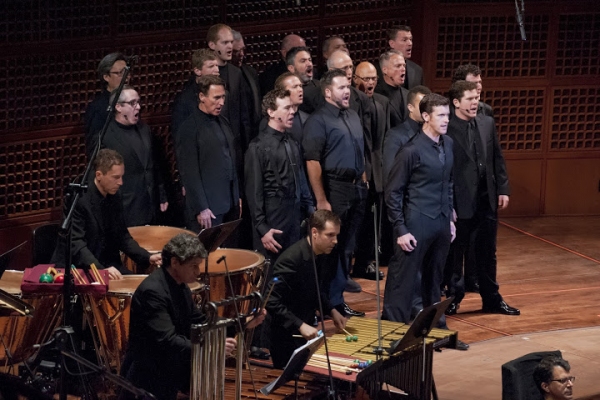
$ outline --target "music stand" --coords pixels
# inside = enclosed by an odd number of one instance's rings
[[[277,379],[261,388],[260,391],[263,395],[268,395],[289,381],[295,379],[296,397],[297,399],[297,382],[299,376],[310,359],[315,352],[320,346],[326,337],[322,334],[316,338],[310,340],[305,344],[294,351],[282,373]]]
[[[10,264],[17,254],[19,254],[23,247],[28,241],[25,241],[10,249],[4,253],[0,255],[0,279],[5,271],[5,270],[9,269]]]
[[[242,219],[237,219],[237,220],[226,222],[216,226],[202,230],[199,234],[198,237],[204,246],[206,250],[210,253],[215,251],[231,234],[238,226],[241,223]]]
[[[411,346],[419,344],[422,340],[424,345],[424,340],[429,333],[437,324],[439,320],[454,298],[453,296],[452,296],[443,301],[435,303],[423,309],[419,312],[407,331],[401,339],[391,343],[389,348],[385,350],[391,355],[392,355]]]

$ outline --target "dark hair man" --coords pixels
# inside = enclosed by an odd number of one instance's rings
[[[455,112],[448,128],[448,136],[454,140],[454,204],[457,217],[457,239],[451,247],[446,268],[446,276],[452,270],[452,277],[449,282],[447,296],[455,296],[454,302],[445,313],[449,315],[455,314],[464,295],[463,263],[471,241],[474,241],[475,261],[484,313],[496,313],[508,315],[519,315],[521,311],[508,305],[499,293],[499,286],[496,280],[497,267],[496,254],[497,224],[497,211],[508,207],[510,190],[506,167],[493,118],[477,114],[478,96],[475,83],[464,81],[458,81],[452,84],[449,93]]]
[[[310,218],[308,234],[281,254],[274,266],[273,276],[278,278],[278,283],[274,285],[273,290],[266,306],[268,313],[272,316],[271,335],[271,353],[274,368],[283,368],[296,348],[304,344],[307,340],[317,337],[318,329],[313,326],[315,319],[315,312],[319,309],[317,289],[317,279],[319,284],[324,313],[330,315],[338,329],[343,329],[346,324],[346,320],[342,314],[332,306],[327,295],[327,288],[331,274],[326,258],[336,247],[338,234],[340,233],[340,219],[331,211],[322,209],[315,212]],[[318,275],[316,278],[312,262],[314,255]],[[293,337],[298,333],[302,338]]]
[[[351,258],[355,245],[356,232],[363,218],[368,187],[365,171],[364,154],[364,139],[363,128],[359,115],[350,108],[350,82],[344,70],[334,69],[325,73],[321,80],[321,87],[326,103],[313,113],[304,126],[303,145],[309,179],[317,204],[317,209],[331,210],[341,218],[341,230],[339,240],[339,246],[334,257],[337,261],[337,273],[330,290],[332,304],[344,315],[364,315],[364,313],[353,310],[344,302],[343,292],[347,285],[351,262]]]
[[[219,76],[219,69],[216,56],[212,50],[208,49],[200,49],[193,52],[191,58],[192,70],[192,74],[189,79],[184,85],[183,90],[176,95],[172,106],[171,115],[171,127],[170,131],[174,144],[176,141],[176,135],[181,124],[197,109],[198,103],[198,82],[200,77],[210,75]]]
[[[89,186],[87,191],[78,202],[73,215],[71,245],[72,262],[76,267],[87,269],[93,263],[100,269],[107,269],[110,279],[120,279],[123,274],[131,273],[122,264],[120,252],[124,253],[139,266],[146,267],[150,264],[160,265],[161,261],[160,253],[152,255],[142,248],[138,244],[131,236],[126,226],[122,199],[119,190],[123,183],[123,178],[125,170],[123,157],[115,151],[110,149],[101,149],[94,161],[94,181]],[[58,246],[55,256],[59,265],[64,266],[64,244]]]
[[[452,220],[453,208],[452,178],[453,156],[453,140],[446,136],[449,119],[449,103],[446,97],[433,93],[425,96],[419,105],[424,124],[412,141],[402,148],[395,158],[385,190],[385,197],[396,243],[394,255],[390,261],[385,288],[383,318],[394,321],[408,323],[410,322],[415,279],[421,273],[420,293],[424,308],[440,300],[440,285],[444,266],[450,244],[455,234],[454,224]],[[446,328],[445,318],[441,318],[438,326]]]
[[[119,86],[127,64],[125,56],[122,53],[116,52],[107,55],[101,60],[97,68],[97,74],[102,86],[102,90],[87,107],[84,116],[86,153],[88,157],[92,154],[92,150],[97,142],[97,135],[103,127],[108,115],[108,110],[109,100],[111,92]]]
[[[277,62],[270,65],[259,75],[259,82],[261,94],[263,95],[274,88],[275,79],[288,70],[286,61],[288,52],[295,47],[306,47],[306,41],[301,37],[294,34],[289,34],[283,38],[280,49],[281,59]]]
[[[295,110],[293,123],[292,127],[288,130],[290,135],[298,144],[302,144],[302,133],[304,124],[308,118],[309,114],[299,109],[300,105],[303,103],[304,91],[302,83],[299,77],[293,73],[288,71],[279,76],[275,82],[275,89],[280,90],[285,90],[290,92],[290,99],[292,103],[292,106]]]
[[[236,157],[241,169],[237,172],[242,172],[243,158],[243,154],[252,138],[253,131],[251,113],[252,115],[252,98],[251,91],[246,82],[240,69],[231,63],[233,51],[233,36],[232,29],[228,26],[224,24],[217,24],[210,27],[207,32],[207,43],[210,49],[214,51],[219,68],[219,76],[226,83],[227,95],[225,99],[225,106],[222,111],[222,115],[229,121],[234,137],[239,144],[241,151]]]
[[[381,94],[389,99],[390,103],[389,112],[390,110],[390,127],[392,128],[402,123],[408,115],[407,106],[408,102],[407,100],[408,90],[403,87],[406,71],[406,66],[405,59],[400,51],[390,50],[380,55],[379,64],[384,78],[379,80],[375,88],[375,92]]]
[[[158,399],[165,400],[176,399],[178,390],[186,392],[190,389],[192,347],[190,339],[190,325],[204,323],[204,317],[192,298],[192,294],[187,284],[196,282],[203,269],[204,261],[208,254],[199,239],[193,235],[182,233],[169,240],[162,250],[163,268],[157,269],[140,284],[132,298],[129,343],[121,374],[136,386],[148,391]],[[230,356],[236,348],[236,339],[226,338],[223,357]],[[264,318],[264,314],[249,322],[247,327],[257,326]]]
[[[476,87],[479,98],[478,109],[478,114],[483,114],[494,118],[492,107],[488,104],[481,101],[482,83],[482,73],[481,69],[477,66],[473,64],[464,64],[456,68],[453,74],[452,79],[452,83],[453,83],[459,80],[463,80],[471,82],[476,83],[477,87]]]
[[[266,94],[262,103],[263,112],[268,121],[257,137],[251,143],[245,157],[245,167],[246,195],[252,219],[254,243],[254,247],[274,262],[281,252],[301,238],[300,225],[309,210],[312,211],[312,199],[305,176],[299,145],[294,140],[289,138],[287,132],[292,126],[294,118],[294,108],[288,91],[274,89]]]
[[[314,68],[311,56],[310,51],[307,47],[296,47],[289,50],[286,57],[287,70],[297,75],[302,82],[303,94],[303,101],[299,108],[299,109],[308,114],[310,114],[322,104],[317,100],[321,99],[320,88],[320,84],[318,80],[313,79],[314,73]]]
[[[236,159],[236,147],[233,133],[227,120],[220,114],[225,102],[225,83],[217,76],[204,76],[199,79],[199,102],[197,110],[181,125],[180,132],[177,136],[176,151],[177,162],[183,184],[186,190],[186,220],[188,228],[197,232],[206,228],[236,219],[240,216],[242,203],[240,198]]]
[[[411,89],[416,86],[423,85],[423,72],[422,67],[410,60],[412,55],[413,41],[413,37],[410,26],[405,25],[399,25],[387,30],[388,36],[388,43],[391,49],[399,51],[403,54],[406,62],[406,74],[403,87],[407,89]]]
[[[534,370],[533,375],[534,382],[545,400],[573,400],[573,385],[575,381],[575,377],[570,374],[571,369],[569,363],[560,357],[551,356],[543,359]]]

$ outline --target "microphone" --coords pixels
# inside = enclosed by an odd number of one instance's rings
[[[279,122],[283,122],[282,118],[280,117],[277,118]]]
[[[519,10],[519,6],[518,5],[517,0],[515,0],[516,14],[517,22],[519,26],[521,38],[524,42],[525,41],[527,40],[524,26],[523,22],[523,18],[521,12],[524,12],[524,0],[521,0],[521,10]]]
[[[226,259],[226,255],[221,256],[217,261],[217,264],[219,264],[225,260]]]
[[[222,54],[220,50],[217,50],[217,52],[221,57]]]

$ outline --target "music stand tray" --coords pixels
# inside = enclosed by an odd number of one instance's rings
[[[385,350],[391,355],[415,345],[421,343],[422,341],[437,324],[439,320],[452,301],[454,300],[454,297],[450,297],[443,301],[435,303],[421,310],[416,317],[404,336],[400,339],[391,343],[389,348]]]
[[[317,349],[318,349],[324,340],[325,336],[322,334],[316,338],[310,340],[305,344],[294,351],[282,373],[277,379],[260,389],[260,392],[264,395],[268,395],[275,391],[275,390],[289,381],[296,378],[301,373],[308,362]]]
[[[214,252],[231,234],[238,226],[242,222],[241,218],[233,221],[227,222],[221,224],[210,228],[204,229],[199,233],[198,237],[208,252]]]

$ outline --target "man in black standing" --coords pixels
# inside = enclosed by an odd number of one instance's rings
[[[457,239],[450,249],[447,268],[453,268],[453,273],[448,287],[447,296],[455,296],[454,302],[445,313],[450,315],[455,314],[464,295],[463,262],[471,240],[474,244],[475,261],[483,306],[483,312],[510,315],[519,315],[520,311],[505,302],[499,292],[499,286],[496,280],[497,267],[496,254],[496,246],[498,218],[497,211],[506,208],[509,202],[509,185],[505,162],[498,139],[494,118],[477,113],[479,96],[474,82],[457,81],[450,88],[449,94],[456,113],[449,123],[448,134],[455,142],[454,151],[455,164],[454,175],[455,210],[457,217]]]
[[[406,118],[408,113],[407,108],[407,100],[408,90],[402,86],[404,82],[406,73],[406,67],[405,60],[401,52],[394,50],[390,50],[380,55],[379,64],[383,75],[383,79],[379,80],[374,92],[384,95],[389,99],[390,123],[391,128],[401,124]]]
[[[453,164],[452,139],[445,136],[449,120],[449,99],[437,94],[429,94],[423,98],[420,108],[425,124],[410,143],[403,147],[395,159],[385,191],[388,216],[392,225],[396,243],[395,252],[388,269],[388,276],[386,281],[383,314],[384,319],[406,323],[410,323],[415,277],[421,271],[421,295],[424,308],[440,300],[440,287],[444,265],[451,242],[454,236],[452,168]],[[440,327],[445,327],[445,317],[438,322]]]
[[[110,122],[101,147],[113,149],[122,155],[127,172],[123,179],[123,185],[121,189],[125,219],[128,227],[155,224],[158,208],[162,213],[167,210],[168,204],[164,187],[164,178],[162,174],[165,168],[159,168],[165,163],[161,163],[158,150],[159,146],[151,134],[149,126],[140,121],[140,113],[141,105],[139,93],[131,86],[125,84],[116,105],[114,120]],[[112,101],[116,94],[114,93],[110,96]]]
[[[259,76],[259,83],[261,94],[263,95],[274,88],[274,84],[276,80],[280,75],[288,70],[287,58],[287,54],[293,47],[305,47],[306,43],[303,38],[295,34],[289,34],[283,38],[280,49],[281,60],[267,67]]]
[[[475,83],[478,96],[479,96],[478,110],[478,114],[488,115],[486,116],[494,117],[494,114],[492,106],[482,101],[481,102],[482,82],[482,73],[481,69],[477,66],[473,64],[463,64],[456,68],[453,74],[452,79],[452,83],[453,83],[459,80],[463,80]]]
[[[186,224],[189,229],[198,232],[203,229],[239,218],[242,204],[239,194],[239,187],[236,163],[236,151],[233,134],[227,120],[220,115],[225,101],[225,84],[218,76],[204,76],[199,79],[199,107],[180,127],[176,145],[177,163],[186,192],[185,200],[186,206]]]
[[[311,115],[304,128],[303,145],[309,179],[315,197],[317,209],[327,209],[337,214],[341,220],[341,229],[339,237],[339,247],[336,251],[337,272],[330,289],[330,300],[342,315],[363,316],[364,313],[353,310],[344,301],[343,292],[346,287],[350,270],[352,253],[354,249],[356,233],[362,221],[368,188],[365,171],[363,130],[360,118],[356,112],[350,109],[350,81],[343,70],[333,69],[325,73],[321,80],[321,86],[326,103]]]
[[[255,137],[258,132],[258,128],[261,118],[262,120],[261,103],[261,95],[259,87],[257,71],[249,65],[244,63],[246,52],[246,46],[242,35],[239,31],[232,30],[233,38],[233,49],[231,63],[242,71],[242,74],[249,91],[251,103],[250,111],[251,131],[250,138]]]
[[[398,25],[388,30],[388,43],[391,49],[399,51],[403,54],[406,62],[406,76],[403,85],[403,87],[409,90],[418,85],[423,85],[423,68],[411,60],[413,44],[413,36],[410,27],[405,25]]]
[[[110,53],[103,58],[100,62],[97,69],[97,73],[103,88],[102,90],[87,107],[84,116],[86,154],[88,158],[93,154],[94,147],[97,143],[97,135],[103,127],[108,116],[109,99],[111,94],[119,85],[124,74],[127,63],[124,55],[120,53]]]
[[[292,127],[294,116],[294,108],[288,91],[274,89],[266,94],[263,100],[263,111],[268,121],[266,125],[251,143],[245,157],[246,196],[252,219],[254,243],[254,248],[262,253],[274,263],[278,256],[301,237],[300,224],[313,204],[303,167],[303,161],[298,144],[285,132]]]
[[[290,136],[301,146],[302,140],[303,127],[309,116],[309,114],[299,109],[299,108],[303,101],[304,92],[302,83],[299,77],[288,71],[279,76],[275,82],[275,89],[282,90],[290,92],[290,98],[294,111],[294,117],[292,127],[288,129]]]

